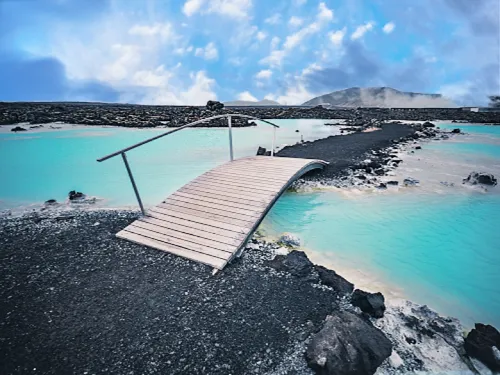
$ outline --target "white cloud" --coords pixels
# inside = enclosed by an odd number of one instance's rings
[[[205,48],[197,48],[195,51],[195,56],[201,57],[205,59],[206,60],[216,60],[218,57],[218,51],[214,43],[212,42],[211,42],[207,44]]]
[[[134,74],[132,79],[132,83],[138,86],[149,87],[164,87],[168,85],[169,79],[173,76],[171,72],[165,71],[163,64],[154,70],[144,70],[138,71]]]
[[[262,70],[258,72],[255,76],[256,79],[267,79],[271,78],[272,74],[272,71],[268,69],[266,70]]]
[[[275,50],[271,51],[270,55],[260,60],[259,63],[264,64],[266,64],[272,67],[277,67],[281,65],[283,60],[285,56],[285,51],[283,50]]]
[[[386,23],[383,28],[383,32],[387,34],[391,33],[395,28],[395,24],[392,22],[388,22],[390,23]]]
[[[308,26],[301,29],[297,32],[287,37],[284,44],[284,48],[288,50],[295,48],[306,36],[313,34],[319,31],[320,30],[320,26],[318,23],[314,22]]]
[[[269,17],[264,20],[265,23],[273,25],[277,25],[277,24],[281,23],[281,15],[278,13],[277,13],[272,16]]]
[[[241,93],[238,96],[238,100],[247,101],[253,101],[255,102],[259,100],[253,96],[249,91],[246,91]]]
[[[271,43],[271,49],[274,50],[277,48],[280,42],[280,38],[276,36],[272,38]]]
[[[303,23],[303,19],[299,17],[293,16],[292,16],[288,22],[290,26],[295,27],[301,26]]]
[[[134,25],[129,29],[128,33],[131,35],[146,37],[153,37],[158,36],[165,40],[176,38],[176,34],[174,32],[172,25],[168,23],[163,24],[159,23],[157,23],[150,25]]]
[[[256,36],[256,38],[260,41],[264,41],[262,40],[266,39],[267,35],[265,32],[259,31]]]
[[[339,46],[342,45],[343,39],[345,35],[347,30],[345,26],[343,29],[332,32],[331,32],[328,34],[331,41],[335,46]]]
[[[270,94],[266,95],[266,99],[273,100],[285,105],[299,105],[313,98],[315,96],[308,91],[303,83],[300,82],[296,84],[287,88],[284,94],[280,95],[274,95]]]
[[[332,10],[328,8],[324,2],[321,2],[318,7],[319,12],[318,15],[318,19],[321,20],[325,21],[329,21],[333,20],[334,16],[334,14]]]
[[[208,12],[211,13],[216,13],[234,18],[246,18],[250,15],[248,13],[252,6],[252,0],[210,0],[210,6]]]
[[[183,8],[183,13],[187,16],[189,17],[198,12],[202,5],[204,4],[205,0],[187,0],[184,5]]]
[[[174,53],[180,55],[184,55],[193,51],[193,46],[190,46],[186,47],[181,47],[174,49]]]
[[[213,91],[213,87],[217,82],[213,79],[209,78],[204,71],[199,71],[195,74],[191,72],[190,76],[193,82],[192,86],[187,90],[181,93],[180,97],[183,103],[188,103],[194,105],[204,105],[209,100],[216,100],[218,95]]]
[[[302,70],[302,76],[305,76],[310,74],[314,72],[322,69],[322,68],[319,64],[315,63],[313,63],[311,64]]]
[[[366,23],[366,24],[358,26],[354,32],[352,33],[351,38],[352,40],[356,40],[357,39],[362,38],[365,33],[372,30],[375,23],[371,22]]]

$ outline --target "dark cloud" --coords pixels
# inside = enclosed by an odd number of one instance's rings
[[[28,59],[11,54],[8,58],[0,59],[0,101],[58,101],[69,100],[92,101],[105,101],[112,102],[118,100],[118,93],[110,87],[98,82],[75,82],[67,79],[64,67],[62,63],[56,59],[52,58]]]
[[[466,20],[469,24],[472,32],[479,35],[486,35],[488,36],[495,35],[500,38],[500,0],[444,0],[448,7]]]

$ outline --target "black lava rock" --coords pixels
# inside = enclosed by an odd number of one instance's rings
[[[434,128],[435,126],[435,124],[429,122],[425,122],[422,126],[425,128]]]
[[[458,128],[456,128],[452,130],[451,133],[457,134],[461,133],[461,130]]]
[[[383,317],[385,309],[386,309],[384,296],[380,292],[376,293],[371,293],[356,289],[351,297],[351,303],[355,306],[359,307],[363,312],[368,314],[376,318],[380,318]]]
[[[478,359],[490,368],[493,372],[500,371],[500,332],[491,325],[485,325],[480,323],[476,323],[475,326],[467,336],[464,343],[464,347],[467,355]]]
[[[354,285],[339,275],[333,270],[331,270],[319,265],[316,265],[315,268],[317,270],[320,279],[323,284],[332,288],[336,291],[342,294],[348,294],[353,293]]]
[[[213,101],[209,100],[206,105],[206,108],[211,111],[219,111],[223,109],[224,108],[224,104],[220,102],[216,101]]]
[[[81,199],[85,197],[85,194],[81,193],[82,192],[77,192],[73,190],[68,193],[69,200],[74,200]]]
[[[57,203],[58,202],[54,199],[50,199],[44,202],[46,203],[44,204],[48,205],[52,205]]]
[[[467,183],[473,185],[479,184],[490,185],[492,186],[497,185],[497,179],[491,174],[483,172],[472,172],[467,178],[463,180],[463,183]]]
[[[370,322],[353,313],[345,311],[341,311],[326,318],[323,328],[313,337],[306,351],[306,359],[309,366],[319,375],[350,375],[373,374],[381,364],[392,353],[392,344],[382,331],[372,326]]]
[[[416,145],[415,149],[419,150],[423,148],[421,146],[417,146]]]
[[[11,131],[15,132],[22,131],[27,131],[27,129],[17,126],[17,127],[12,128]]]
[[[260,147],[259,145],[256,155],[258,156],[262,156],[266,154],[266,148]]]
[[[295,276],[300,278],[304,278],[309,281],[318,281],[318,275],[314,267],[313,263],[310,261],[305,253],[301,251],[294,250],[285,256],[276,256],[273,260],[268,263],[269,266],[274,268],[280,271],[284,271],[289,273]]]
[[[399,184],[399,182],[397,181],[387,181],[386,183],[387,185],[398,186]]]

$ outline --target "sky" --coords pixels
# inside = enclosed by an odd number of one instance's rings
[[[208,100],[275,100],[283,104],[300,104],[316,96],[345,88],[386,86],[405,91],[443,94],[461,105],[485,105],[488,95],[500,94],[500,0],[0,0],[0,101],[95,101],[146,104],[203,105]]]

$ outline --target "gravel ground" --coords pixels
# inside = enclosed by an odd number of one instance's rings
[[[367,152],[374,150],[379,150],[394,144],[392,141],[415,133],[415,129],[408,125],[400,124],[383,124],[381,130],[372,132],[362,133],[357,133],[341,136],[333,136],[312,142],[307,142],[301,145],[288,146],[278,152],[276,156],[307,158],[314,158],[324,160],[330,163],[323,171],[310,173],[309,176],[324,178],[331,178],[336,177],[344,170],[358,163],[364,159]]]
[[[6,218],[0,220],[0,374],[30,373],[131,374],[194,374],[289,373],[290,367],[302,366],[302,370],[294,369],[295,373],[309,373],[304,361],[288,358],[311,332],[318,330],[326,316],[334,309],[339,300],[334,291],[276,271],[263,264],[273,254],[252,248],[222,272],[212,276],[212,269],[178,257],[115,238],[114,234],[138,217],[136,212],[114,211],[75,212],[72,219],[51,218],[40,221],[38,217]]]

